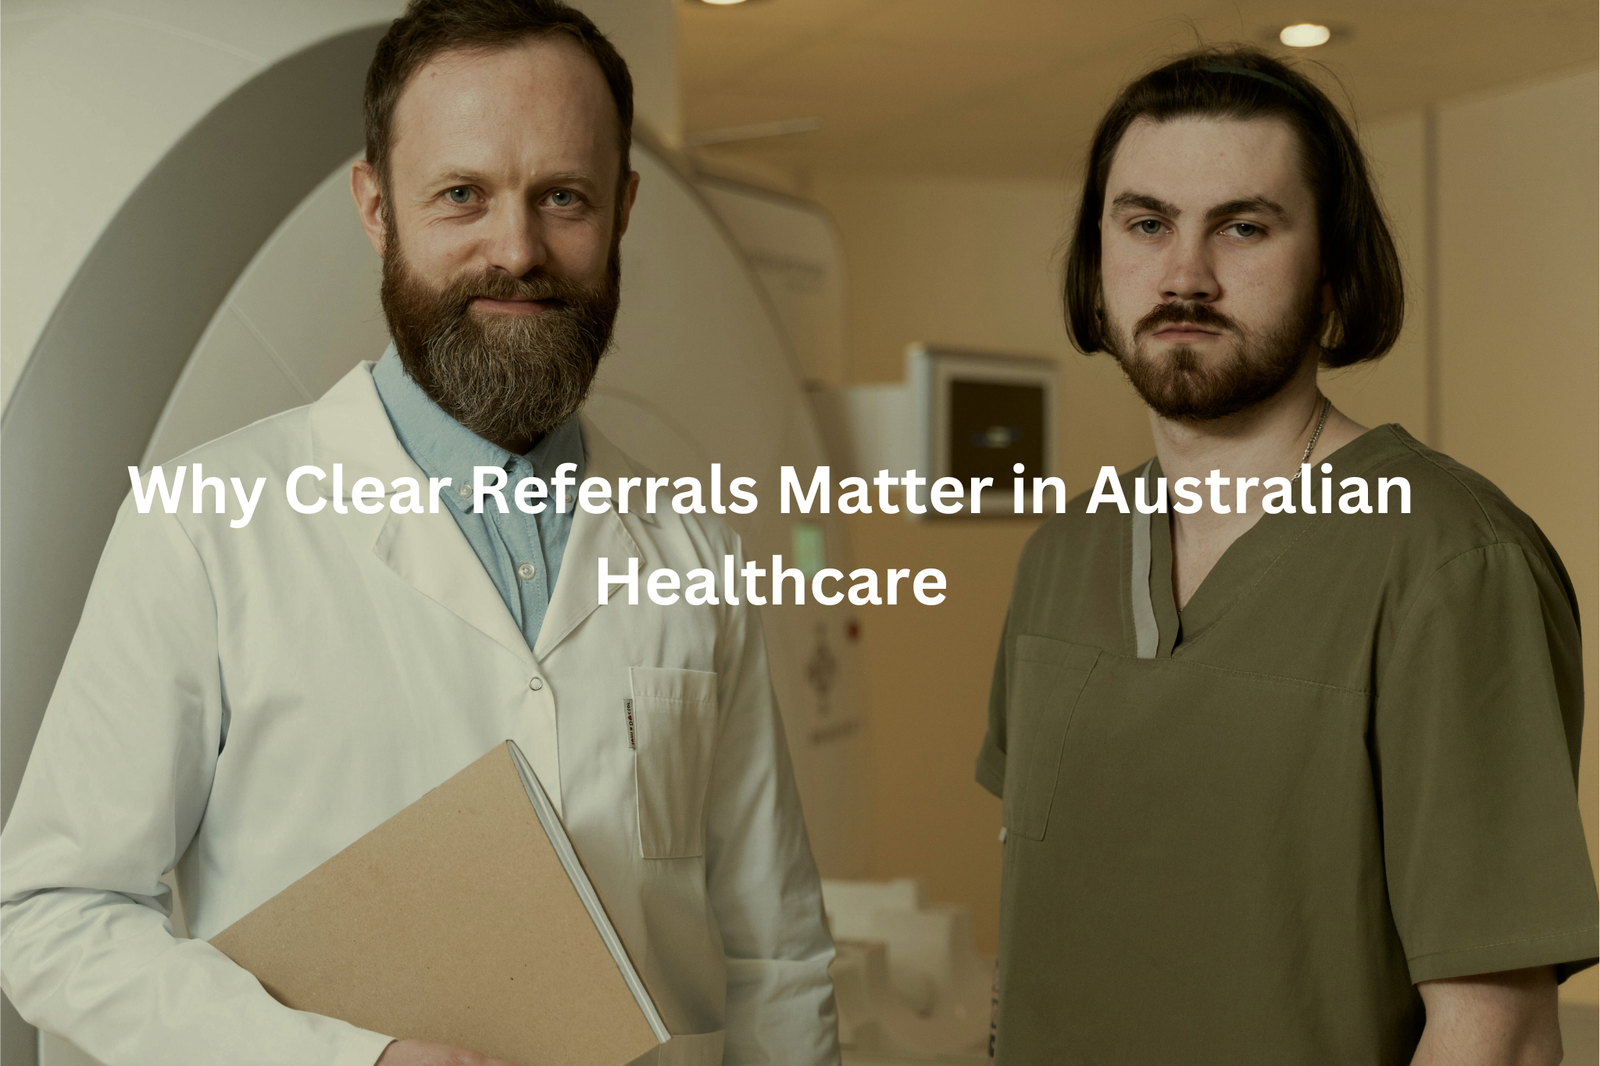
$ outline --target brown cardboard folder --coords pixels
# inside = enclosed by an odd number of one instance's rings
[[[213,938],[212,944],[257,977],[268,992],[290,1007],[340,1018],[379,1033],[458,1046],[524,1066],[621,1066],[669,1040],[669,1034],[609,920],[538,780],[514,742],[506,741]]]

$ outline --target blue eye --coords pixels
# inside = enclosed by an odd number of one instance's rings
[[[447,190],[445,195],[448,202],[457,205],[463,205],[469,203],[472,196],[472,192],[468,187],[458,186]]]
[[[576,194],[569,190],[560,189],[553,191],[550,195],[550,200],[553,205],[559,207],[563,207],[570,206],[577,202]]]

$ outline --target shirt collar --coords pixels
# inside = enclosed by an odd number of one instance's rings
[[[584,443],[579,418],[575,415],[545,434],[540,439],[523,457],[530,466],[533,475],[547,481],[556,474],[558,466],[565,463],[575,464],[577,468],[573,473],[574,479],[582,479],[584,469]]]
[[[548,480],[562,463],[576,464],[575,478],[583,477],[584,447],[578,416],[573,416],[543,436],[522,458],[472,432],[444,411],[406,372],[392,342],[372,370],[372,380],[402,446],[428,477],[451,477],[453,486],[472,485],[474,466],[495,466],[511,471],[521,459],[530,468],[527,474]]]

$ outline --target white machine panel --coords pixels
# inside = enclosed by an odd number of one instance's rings
[[[799,357],[801,372],[807,382],[841,383],[848,375],[846,280],[842,248],[830,217],[818,205],[722,178],[701,176],[695,185],[724,223],[756,273]]]

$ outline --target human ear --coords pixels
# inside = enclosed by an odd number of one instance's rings
[[[618,231],[616,236],[619,240],[626,232],[629,222],[632,207],[636,197],[640,176],[637,172],[630,172],[626,186],[622,194],[622,200],[618,217]]]
[[[351,190],[362,228],[379,257],[385,257],[387,231],[384,219],[384,203],[382,186],[374,167],[365,160],[358,160],[352,165],[351,180]]]

